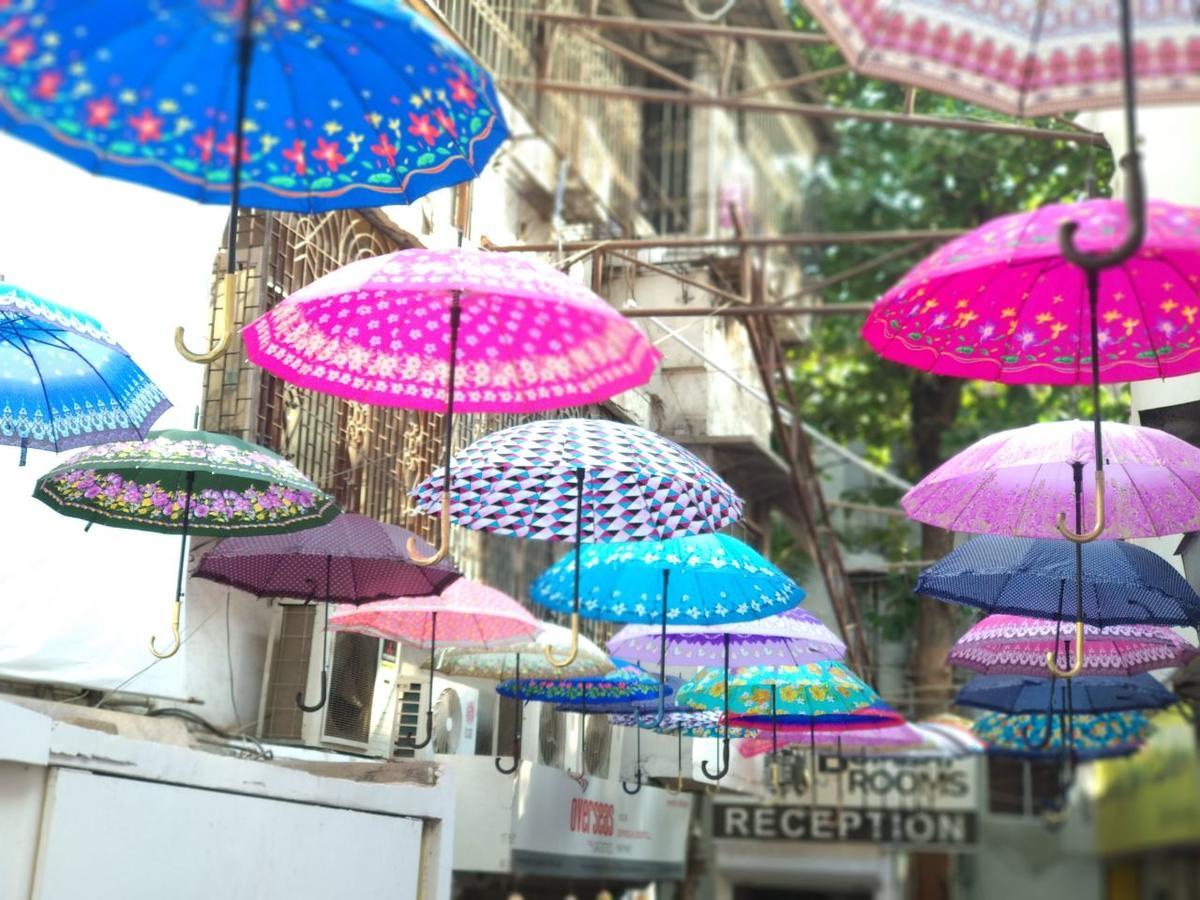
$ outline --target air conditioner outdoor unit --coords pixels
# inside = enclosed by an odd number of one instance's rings
[[[259,713],[258,732],[262,740],[338,749],[378,756],[388,756],[394,728],[397,658],[396,644],[361,634],[329,633],[327,701],[318,711],[301,711],[296,701],[299,694],[306,704],[314,705],[320,700],[324,617],[320,604],[276,603],[268,649]]]
[[[399,758],[430,758],[436,755],[474,755],[476,751],[476,735],[480,702],[479,689],[436,676],[433,681],[432,738],[428,745],[414,750],[410,745],[414,742],[424,742],[427,736],[426,729],[429,683],[425,678],[402,676],[399,683],[397,706],[392,744],[392,755]]]

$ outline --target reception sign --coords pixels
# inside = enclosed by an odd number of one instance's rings
[[[619,878],[624,881],[675,880],[683,878],[692,798],[648,786],[632,797],[624,792],[619,781],[573,778],[561,770],[525,764],[522,768],[513,810],[512,868],[515,872],[583,878]]]

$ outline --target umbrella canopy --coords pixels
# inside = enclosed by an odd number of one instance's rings
[[[1116,4],[1081,5],[1070,0],[1045,0],[1036,4],[974,4],[965,7],[950,0],[891,0],[887,4],[863,0],[805,0],[805,4],[856,71],[975,103],[1018,118],[1044,116],[1087,108],[1120,106],[1122,95],[1122,71]],[[1136,17],[1137,48],[1134,75],[1141,103],[1200,101],[1200,65],[1193,50],[1200,35],[1193,9],[1186,3],[1137,4]]]
[[[578,653],[569,665],[560,668],[550,663],[545,654],[546,647],[556,654],[565,653],[571,644],[571,630],[549,623],[540,623],[539,630],[529,640],[487,650],[469,647],[447,647],[439,652],[435,662],[435,670],[449,676],[482,678],[500,681],[513,679],[517,676],[518,654],[521,677],[548,679],[575,678],[608,674],[615,669],[612,661],[599,646],[584,636],[578,636]]]
[[[650,700],[624,698],[610,702],[602,700],[593,701],[589,698],[585,706],[581,707],[575,706],[569,701],[557,704],[557,708],[563,711],[587,712],[592,713],[645,715],[654,711],[657,698]],[[683,683],[682,677],[669,676],[663,681],[661,693],[665,698],[675,693]],[[642,669],[626,661],[613,658],[619,670],[627,668],[645,675]],[[667,704],[666,711],[688,711],[690,707]]]
[[[660,689],[660,682],[635,667],[624,667],[607,674],[580,678],[558,679],[534,678],[499,682],[496,689],[500,695],[527,701],[539,701],[584,712],[599,711],[617,704],[656,698]]]
[[[804,666],[750,667],[727,672],[721,669],[703,669],[680,689],[677,696],[678,703],[705,709],[724,709],[728,690],[727,716],[731,725],[770,726],[773,719],[778,725],[794,724],[812,725],[836,723],[851,728],[868,728],[884,723],[894,724],[901,718],[894,711],[884,708],[878,694],[842,663],[834,661],[808,663]],[[775,708],[773,712],[771,685],[775,686]]]
[[[435,595],[460,576],[454,566],[445,560],[428,567],[416,565],[403,549],[412,532],[359,514],[343,513],[324,525],[289,534],[225,538],[206,551],[193,575],[261,596],[302,598],[354,604],[403,596]]]
[[[1059,759],[1068,749],[1078,759],[1094,759],[1123,756],[1135,753],[1153,732],[1153,726],[1145,714],[1135,711],[1072,716],[1067,749],[1063,747],[1063,737],[1066,731],[1062,716],[1050,716],[1048,726],[1046,714],[1008,715],[1000,713],[987,713],[974,722],[973,733],[985,744],[990,755],[1010,756],[1038,759]]]
[[[0,75],[0,127],[91,171],[210,203],[229,203],[236,160],[240,161],[240,198],[247,206],[300,213],[411,202],[431,191],[476,177],[508,134],[492,82],[468,54],[404,5],[352,0],[171,3],[148,0],[39,0],[32,16],[27,4],[3,5],[0,26],[9,47]]]
[[[1070,666],[1062,648],[1069,645],[1068,635],[1059,623],[1051,620],[995,614],[974,625],[953,647],[947,660],[950,664],[985,674],[998,674],[1039,676],[1045,673],[1047,652],[1057,654],[1061,666]],[[1151,670],[1185,665],[1198,654],[1197,649],[1185,641],[1168,626],[1139,625],[1117,625],[1102,629],[1089,625],[1085,626],[1085,662],[1080,675],[1131,675]]]
[[[1092,423],[1072,421],[1037,424],[993,434],[976,442],[928,474],[903,497],[902,506],[913,520],[954,531],[1032,537],[1059,538],[1053,513],[1073,509],[1075,498],[1073,462],[1083,463],[1084,481],[1093,477],[1095,455]],[[1167,535],[1200,530],[1200,505],[1194,501],[1200,494],[1200,449],[1160,430],[1111,422],[1104,423],[1103,434],[1107,493],[1104,538],[1129,538]],[[1089,492],[1083,499],[1083,521],[1091,521],[1095,514],[1094,498]]]
[[[744,506],[731,487],[707,465],[684,448],[648,430],[624,423],[597,419],[540,420],[504,429],[477,440],[454,456],[450,514],[456,524],[473,529],[540,540],[599,542],[658,540],[716,531],[740,519]],[[433,515],[440,511],[445,473],[439,468],[414,490],[418,508]]]
[[[863,325],[863,336],[882,357],[938,374],[1009,383],[1056,384],[1091,384],[1092,377],[1088,295],[1085,273],[1062,256],[1057,236],[1063,220],[1078,220],[1077,244],[1086,251],[1107,251],[1119,244],[1127,228],[1124,203],[1112,200],[1091,200],[1073,204],[1052,204],[1033,212],[1002,216],[944,245],[919,264],[879,300]],[[1200,307],[1200,292],[1190,276],[1200,274],[1200,209],[1155,201],[1148,204],[1145,242],[1128,261],[1100,272],[1097,312],[1100,380],[1124,382],[1186,374],[1200,369],[1200,346],[1193,320]]]
[[[958,705],[1006,713],[1022,714],[1071,712],[1075,715],[1128,710],[1164,708],[1176,702],[1178,698],[1147,673],[1129,677],[1096,676],[1067,679],[1036,678],[1013,676],[977,676],[960,690],[955,700]]]
[[[1073,616],[1078,578],[1075,568],[1075,548],[1060,540],[1037,540],[986,535],[969,540],[919,575],[916,593],[993,612],[1053,619],[1065,614]],[[1164,558],[1142,547],[1115,541],[1099,541],[1082,546],[1083,621],[1108,630],[1118,625],[1154,624],[1197,627],[1200,623],[1200,598],[1187,582]]]
[[[824,659],[843,659],[846,652],[845,644],[816,617],[798,607],[779,614],[747,622],[728,623],[714,626],[668,626],[666,633],[666,664],[680,666],[712,666],[721,664],[723,653],[723,634],[730,634],[730,667],[737,668],[759,665],[798,665]],[[632,624],[621,629],[606,645],[613,656],[644,663],[658,662],[662,649],[661,630],[650,625]]]
[[[338,606],[330,617],[330,628],[335,631],[358,633],[433,649],[438,641],[450,646],[488,647],[510,643],[535,634],[541,625],[521,604],[502,592],[465,577],[454,581],[438,595],[400,597],[358,605]]]
[[[726,733],[721,713],[716,710],[693,709],[668,709],[661,723],[656,724],[652,721],[633,713],[618,713],[610,715],[610,720],[614,725],[627,726],[639,726],[659,733],[694,738],[708,738],[721,737]],[[757,734],[759,729],[745,727],[727,727],[730,738],[747,738]]]
[[[243,533],[265,534],[307,529],[331,520],[340,512],[332,498],[320,490],[293,465],[265,448],[225,435],[202,431],[168,430],[153,432],[146,440],[111,443],[83,450],[38,479],[33,496],[65,515],[112,526],[147,531],[219,536]]]
[[[351,263],[299,290],[242,330],[248,358],[289,383],[357,402],[447,413],[449,386],[453,382],[453,412],[534,412],[599,402],[648,381],[661,356],[643,334],[600,297],[556,269],[520,254],[493,253],[462,248],[443,250],[408,249]]]
[[[22,463],[25,448],[61,451],[91,444],[146,438],[150,426],[172,404],[95,318],[43,299],[12,285],[0,283],[0,443],[22,446]]]
[[[657,623],[664,619],[675,625],[708,625],[744,621],[787,610],[800,602],[805,594],[789,577],[743,542],[726,535],[692,535],[663,541],[584,545],[579,553],[581,574],[580,605],[585,617],[612,621]],[[556,611],[571,612],[577,556],[573,554],[563,557],[538,578],[531,589],[531,599]],[[669,596],[663,597],[663,572],[670,572]]]

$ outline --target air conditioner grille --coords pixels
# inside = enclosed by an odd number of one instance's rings
[[[548,704],[542,704],[539,719],[539,740],[538,757],[541,764],[549,766],[561,767],[563,758],[563,715]]]
[[[339,633],[334,636],[332,665],[330,673],[329,696],[324,723],[324,735],[328,738],[365,745],[369,741],[372,709],[379,655],[379,638],[349,633]]]
[[[585,728],[585,749],[584,764],[588,773],[604,779],[608,775],[612,728],[609,718],[603,715],[588,716]]]
[[[262,718],[261,738],[279,741],[301,741],[304,712],[296,706],[295,695],[305,692],[312,649],[312,634],[316,609],[309,605],[283,605],[280,610],[280,627],[272,655]]]

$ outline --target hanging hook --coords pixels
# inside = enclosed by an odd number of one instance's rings
[[[723,670],[723,713],[722,760],[721,766],[716,773],[709,772],[708,760],[702,760],[701,768],[704,775],[711,780],[719,781],[728,773],[730,765],[729,709],[729,660],[730,636],[727,631],[723,636],[724,665]]]
[[[508,775],[516,772],[520,765],[522,752],[522,740],[524,709],[524,701],[521,696],[520,653],[515,653],[515,699],[517,706],[512,745],[513,764],[506,768],[501,762],[502,756],[497,756],[494,761],[495,767],[500,773]]]
[[[224,299],[223,324],[222,331],[216,343],[208,351],[198,352],[190,350],[185,343],[185,330],[183,326],[177,326],[174,335],[174,342],[178,353],[190,362],[202,364],[211,363],[224,354],[230,345],[235,324],[236,273],[230,272],[225,274],[222,282]]]
[[[622,788],[625,793],[632,796],[638,794],[642,788],[643,773],[639,766],[635,774],[635,786],[631,789],[628,782],[622,780]]]
[[[315,712],[324,707],[328,699],[328,673],[327,668],[328,650],[327,646],[330,598],[329,590],[330,570],[332,560],[331,556],[327,554],[326,581],[325,622],[323,631],[322,654],[322,665],[320,675],[321,690],[320,699],[316,705],[306,705],[304,701],[304,693],[299,690],[296,695],[296,704],[303,712]]]
[[[1032,738],[1033,724],[1032,718],[1026,726],[1024,738],[1028,747],[1035,749],[1043,749],[1048,746],[1052,738],[1053,730],[1053,703],[1045,715],[1045,728],[1042,737],[1036,741]]]
[[[1084,666],[1085,642],[1084,625],[1083,621],[1077,621],[1075,625],[1074,646],[1074,662],[1071,664],[1069,649],[1067,657],[1069,666],[1065,671],[1057,666],[1057,655],[1055,651],[1046,651],[1047,667],[1052,675],[1062,678],[1070,679],[1080,674]]]
[[[174,606],[171,625],[172,643],[166,651],[160,652],[156,647],[156,638],[152,636],[150,640],[150,652],[159,659],[165,659],[174,656],[180,648],[181,644],[180,624],[181,614],[181,602],[177,600]]]
[[[545,655],[548,662],[556,668],[565,668],[577,659],[580,621],[580,587],[582,563],[582,545],[585,468],[579,467],[575,469],[577,496],[574,550],[573,595],[573,610],[571,616],[571,644],[566,658],[561,660],[555,657],[552,646],[545,647]]]
[[[430,566],[435,565],[445,559],[449,551],[451,529],[450,502],[450,493],[447,489],[442,495],[439,525],[439,543],[437,548],[431,556],[425,556],[421,554],[419,545],[415,536],[409,536],[406,545],[406,551],[414,563],[421,566]]]
[[[1075,543],[1082,544],[1089,543],[1098,539],[1104,530],[1106,523],[1105,494],[1105,476],[1102,468],[1097,467],[1095,474],[1095,487],[1094,491],[1095,503],[1095,518],[1093,527],[1087,532],[1080,534],[1073,531],[1067,527],[1067,517],[1065,513],[1059,512],[1056,519],[1056,526],[1061,535],[1066,539]]]
[[[635,795],[641,791],[643,780],[643,775],[640,763],[641,759],[640,746],[640,738],[641,728],[635,721],[636,751],[636,758],[635,787],[631,790],[626,781],[622,780],[622,787],[625,793],[629,795]]]
[[[666,694],[665,673],[665,664],[667,640],[667,619],[669,579],[670,569],[663,569],[663,588],[660,641],[660,671],[659,688],[656,714],[652,720],[646,723],[647,727],[654,729],[660,728],[666,716],[665,698]],[[635,712],[640,726],[640,713]]]
[[[437,612],[432,612],[431,617],[430,652],[427,707],[425,714],[425,737],[423,741],[416,742],[414,733],[412,740],[398,739],[396,744],[404,749],[417,750],[425,748],[433,741],[433,709],[434,699],[433,695],[436,660]]]

